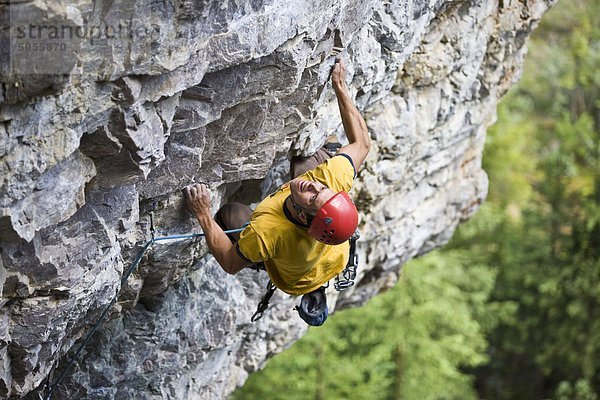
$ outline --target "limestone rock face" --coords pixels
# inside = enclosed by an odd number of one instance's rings
[[[374,146],[351,192],[361,212],[360,266],[357,284],[345,293],[329,293],[330,308],[357,306],[397,281],[403,263],[447,242],[459,222],[471,217],[485,198],[488,180],[480,164],[486,129],[494,120],[497,101],[519,77],[528,35],[554,0],[393,0],[293,0],[102,0],[36,0],[0,5],[3,22],[9,12],[11,26],[111,27],[111,34],[67,38],[68,49],[60,55],[12,56],[6,65],[6,47],[16,45],[16,36],[3,37],[0,101],[0,240],[0,398],[40,398],[47,382],[56,382],[80,342],[118,290],[121,294],[107,319],[53,393],[54,398],[84,399],[211,399],[224,398],[270,357],[304,334],[307,327],[292,309],[299,300],[278,292],[263,319],[254,324],[249,321],[268,280],[265,273],[248,270],[231,277],[222,271],[201,239],[156,242],[124,285],[120,280],[150,236],[150,210],[157,236],[198,232],[198,225],[187,211],[179,189],[190,182],[207,182],[213,193],[213,211],[230,198],[254,204],[289,177],[289,156],[314,152],[332,133],[345,140],[329,75],[335,59],[333,47],[343,48],[349,87],[368,124]]]

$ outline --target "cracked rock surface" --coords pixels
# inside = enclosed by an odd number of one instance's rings
[[[0,398],[39,398],[47,381],[56,381],[80,342],[118,290],[121,296],[53,395],[65,399],[216,399],[226,397],[269,358],[306,333],[306,326],[292,309],[299,299],[277,292],[262,320],[253,324],[249,321],[266,285],[266,273],[246,270],[233,277],[222,272],[201,239],[156,242],[123,286],[120,280],[150,236],[150,210],[158,236],[198,232],[198,226],[186,209],[180,190],[188,182],[207,182],[213,193],[213,211],[230,199],[254,204],[289,177],[289,157],[312,154],[332,133],[344,139],[335,96],[328,81],[336,47],[344,50],[349,88],[369,127],[374,146],[350,193],[361,212],[358,283],[345,293],[329,293],[330,308],[357,306],[397,282],[403,262],[447,243],[458,223],[471,217],[486,197],[487,177],[480,164],[486,129],[494,120],[497,101],[519,77],[528,35],[555,0],[396,0],[392,1],[358,0],[317,1],[205,0],[35,0],[0,6],[0,12],[9,9],[14,22],[78,27],[93,23],[126,28],[118,39],[92,42],[86,38],[70,41],[73,58],[13,61],[28,73],[1,72],[0,101]]]

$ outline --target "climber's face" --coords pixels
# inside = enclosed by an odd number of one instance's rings
[[[322,206],[332,197],[337,193],[322,184],[317,182],[309,181],[297,178],[289,182],[292,196],[297,205],[308,211],[310,214],[315,215]]]

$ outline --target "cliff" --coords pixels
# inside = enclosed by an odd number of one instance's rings
[[[155,243],[123,288],[120,279],[151,234],[149,212],[153,212],[157,236],[198,232],[198,225],[187,211],[179,189],[193,181],[207,183],[212,190],[214,211],[228,199],[254,204],[289,177],[289,156],[314,152],[331,133],[344,138],[335,97],[328,79],[337,46],[348,65],[348,83],[375,143],[351,193],[361,212],[358,283],[348,292],[329,294],[330,308],[356,306],[396,283],[403,263],[448,241],[458,223],[470,217],[485,199],[488,181],[480,164],[486,129],[494,120],[497,101],[519,77],[528,35],[554,0],[402,0],[390,1],[130,0],[29,1],[1,4],[3,29],[0,99],[0,238],[0,398],[38,398],[46,383],[55,381],[78,345],[119,289],[119,300],[56,391],[53,398],[125,399],[134,398],[224,398],[267,360],[304,334],[307,327],[292,309],[299,299],[277,293],[263,319],[253,325],[250,320],[266,284],[267,274],[248,270],[231,277],[222,272],[201,239]],[[52,52],[18,53],[15,46],[50,36],[53,26],[62,35]],[[66,28],[88,28],[87,33],[75,36]]]

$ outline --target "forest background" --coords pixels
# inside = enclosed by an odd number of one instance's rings
[[[483,162],[490,181],[488,200],[473,218],[460,226],[448,246],[405,265],[398,285],[361,308],[336,312],[323,327],[310,329],[308,334],[286,351],[274,357],[262,371],[251,376],[244,387],[232,394],[233,399],[469,399],[600,399],[600,23],[600,3],[596,0],[560,0],[532,35],[522,79],[500,103],[497,123],[489,130]]]

